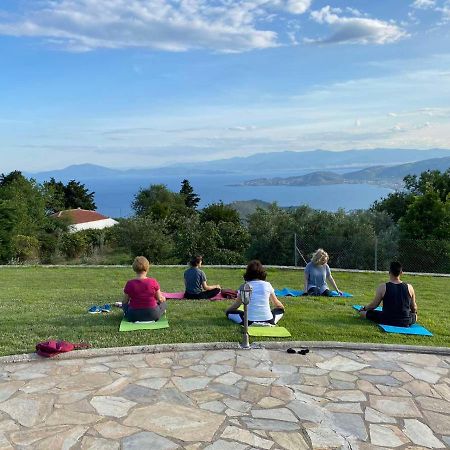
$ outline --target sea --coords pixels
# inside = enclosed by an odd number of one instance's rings
[[[118,179],[92,178],[78,180],[84,183],[89,190],[95,192],[95,200],[98,211],[111,217],[130,217],[133,213],[131,205],[135,196],[141,188],[146,188],[152,184],[165,184],[171,191],[179,192],[183,178],[187,178],[200,199],[200,208],[212,203],[221,201],[227,204],[235,201],[258,200],[269,202],[274,202],[283,207],[291,206],[308,205],[316,209],[335,211],[341,208],[347,211],[368,208],[374,201],[386,196],[393,190],[378,185],[360,184],[327,185],[317,186],[243,186],[242,181],[261,177],[290,176],[277,172],[275,176],[273,173],[261,174],[231,174],[159,175],[144,178],[122,177]]]

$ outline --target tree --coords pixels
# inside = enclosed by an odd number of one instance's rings
[[[248,217],[248,229],[250,236],[250,243],[247,253],[248,259],[258,259],[265,264],[291,265],[293,261],[293,237],[295,229],[295,222],[291,213],[280,208],[274,202],[267,210],[258,207],[256,211]]]
[[[75,180],[70,180],[64,188],[64,203],[65,209],[75,209],[79,208],[89,210],[96,210],[96,205],[94,199],[95,192],[89,192],[85,185]]]
[[[65,185],[61,181],[57,182],[53,177],[48,181],[43,183],[44,188],[46,192],[46,207],[48,214],[52,214],[69,208],[66,207],[65,189]]]
[[[445,202],[450,191],[450,168],[441,173],[441,172],[437,170],[422,172],[420,176],[412,175],[407,175],[404,179],[406,189],[411,193],[415,195],[423,195],[431,191],[437,193],[441,201]]]
[[[404,217],[400,219],[399,224],[402,237],[409,239],[429,240],[427,239],[446,240],[450,239],[450,194],[447,201],[443,202],[437,192],[431,191],[419,196],[417,196],[408,208]]]
[[[395,192],[390,194],[385,198],[379,201],[375,201],[371,208],[372,211],[381,212],[385,212],[389,214],[396,223],[405,215],[409,205],[410,205],[414,198],[413,194],[409,192]]]
[[[186,207],[196,210],[197,206],[200,201],[200,197],[194,192],[193,187],[192,187],[187,179],[184,179],[181,186],[180,193],[184,198],[184,200]]]
[[[141,217],[146,216],[150,216],[156,219],[164,219],[173,214],[185,216],[191,214],[185,204],[184,197],[180,194],[171,192],[164,184],[154,184],[145,189],[140,189],[133,202],[132,206],[137,216]]]
[[[207,222],[211,221],[218,225],[221,222],[229,222],[238,225],[240,224],[240,218],[239,214],[235,209],[230,206],[222,204],[224,202],[219,202],[210,204],[201,211],[200,216],[202,222]]]
[[[14,252],[17,247],[14,243],[17,236],[26,236],[30,243],[34,239],[40,239],[41,234],[46,233],[51,221],[47,216],[45,212],[45,194],[43,188],[34,180],[25,178],[21,173],[16,171],[8,175],[2,175],[0,185],[0,235],[1,243],[0,258],[4,262],[14,257]]]
[[[446,199],[450,191],[450,169],[447,169],[444,173],[437,170],[422,172],[419,177],[416,175],[408,175],[404,177],[405,190],[400,192],[395,192],[390,194],[385,198],[380,201],[375,201],[370,210],[377,211],[384,211],[390,214],[396,223],[405,216],[409,207],[415,200],[419,196],[425,195],[428,192],[435,192],[439,197],[442,202],[446,202]]]
[[[158,221],[148,216],[146,217],[137,217],[130,219],[121,220],[112,230],[115,240],[120,247],[125,249],[130,252],[133,257],[141,255],[145,256],[153,263],[171,263],[174,245],[172,236],[167,233],[164,221]]]
[[[12,240],[14,234],[14,230],[16,221],[16,212],[12,200],[0,200],[0,262],[7,262],[13,257]]]
[[[26,180],[25,179],[21,172],[16,170],[7,174],[6,175],[2,173],[0,176],[0,188],[8,185],[14,182]]]

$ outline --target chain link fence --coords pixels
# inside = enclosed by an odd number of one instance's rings
[[[320,241],[312,237],[296,235],[294,237],[294,266],[301,266],[310,261],[312,253],[319,248],[323,248],[330,255],[330,265],[334,268],[383,271],[388,270],[390,262],[396,260],[400,261],[407,272],[450,274],[450,240],[428,240],[396,239],[385,237],[365,237],[357,236],[346,238],[339,236],[320,237]]]

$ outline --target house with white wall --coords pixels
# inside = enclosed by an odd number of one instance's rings
[[[91,229],[102,229],[111,227],[119,223],[117,221],[109,217],[103,215],[95,211],[78,208],[78,209],[65,210],[54,214],[53,217],[66,220],[70,224],[69,229],[74,232]]]

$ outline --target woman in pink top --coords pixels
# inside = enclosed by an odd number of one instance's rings
[[[142,321],[157,321],[164,313],[166,309],[166,299],[162,294],[158,283],[155,279],[146,277],[150,266],[149,260],[142,256],[137,256],[132,265],[137,277],[128,281],[124,288],[124,300],[122,306],[126,319],[131,322]]]

